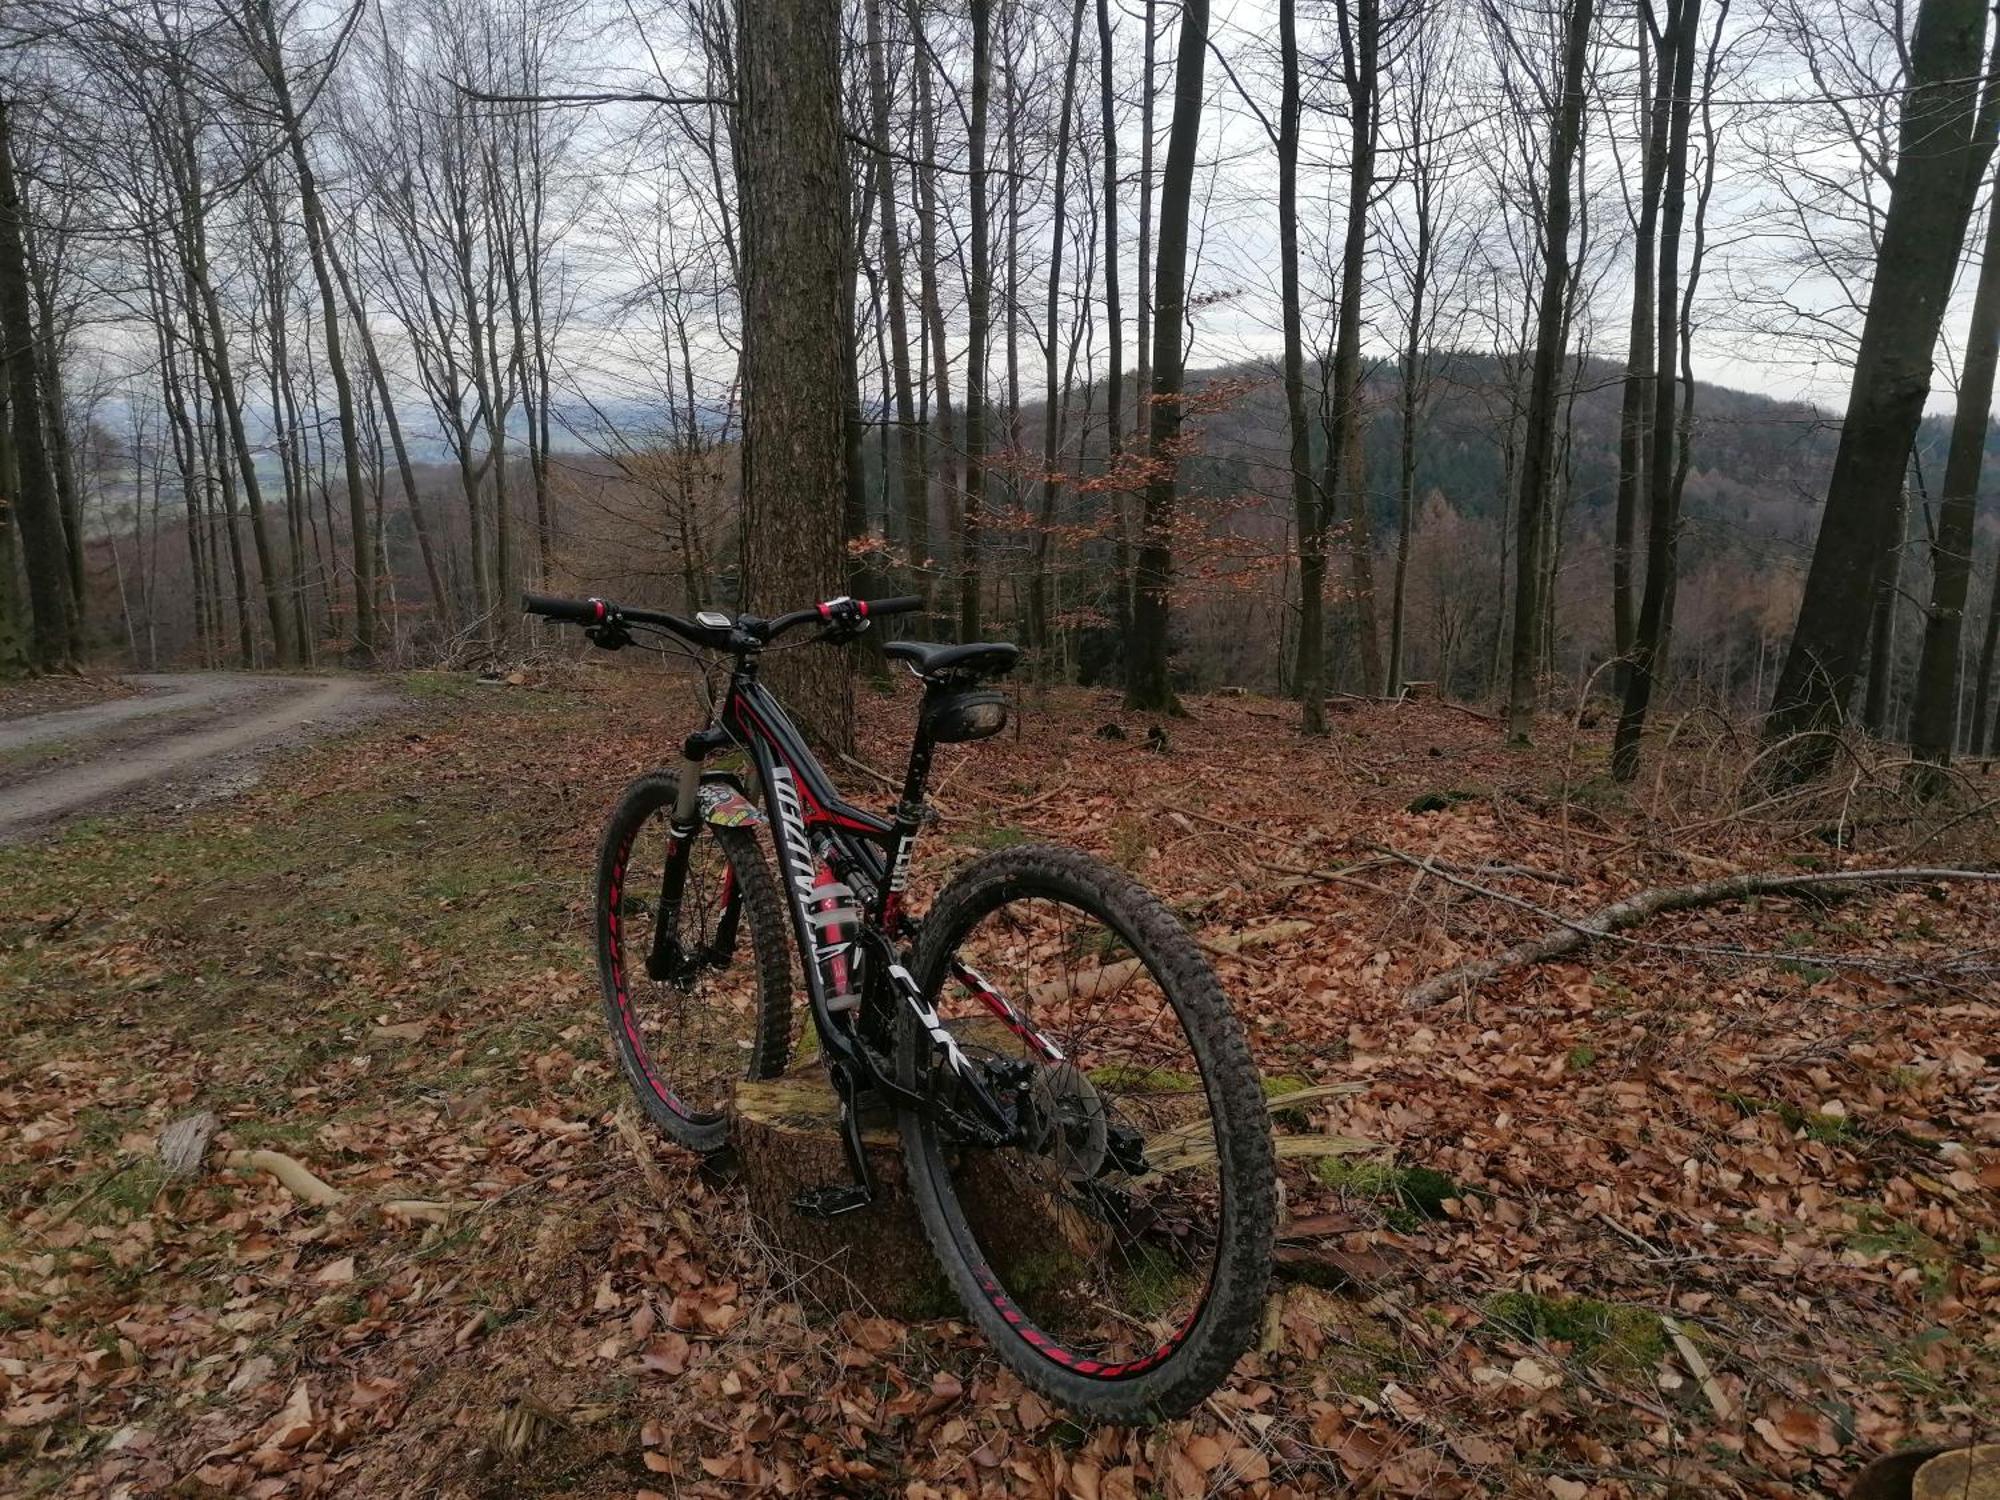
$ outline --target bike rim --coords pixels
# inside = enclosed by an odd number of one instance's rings
[[[952,1230],[980,1293],[1005,1325],[1045,1360],[1077,1374],[1101,1380],[1129,1379],[1161,1366],[1188,1340],[1210,1300],[1232,1210],[1208,1082],[1192,1038],[1163,985],[1116,922],[1067,896],[1005,894],[970,922],[936,991],[940,1019],[970,1055],[1036,1065],[1029,1087],[1042,1140],[1037,1149],[948,1147],[930,1154],[935,1185],[957,1203]]]
[[[727,961],[689,977],[663,978],[649,972],[661,901],[661,882],[669,848],[668,807],[662,807],[639,821],[623,838],[611,862],[600,909],[610,985],[623,1041],[647,1089],[673,1114],[695,1125],[721,1119],[736,1081],[749,1071],[754,1053],[759,990],[733,869],[716,835],[703,827],[694,835],[679,919],[671,933],[682,954],[705,953]],[[716,943],[727,917],[735,922],[734,942],[725,955]]]

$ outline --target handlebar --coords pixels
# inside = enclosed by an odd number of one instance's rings
[[[874,619],[921,610],[925,602],[919,596],[900,596],[877,600],[858,600],[843,596],[767,620],[745,614],[726,626],[712,626],[663,612],[624,607],[598,597],[579,600],[523,593],[523,611],[559,622],[583,625],[600,645],[614,646],[626,644],[625,628],[632,625],[660,627],[698,646],[747,654],[756,651],[787,631],[803,624],[821,624],[827,627],[826,640],[843,640],[862,630]]]

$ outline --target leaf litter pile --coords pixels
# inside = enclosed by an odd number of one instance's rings
[[[1134,871],[1208,943],[1265,1071],[1280,1136],[1347,1137],[1338,1150],[1286,1159],[1280,1273],[1258,1348],[1195,1417],[1146,1433],[1080,1427],[1021,1388],[964,1325],[829,1313],[780,1275],[736,1189],[635,1124],[602,1043],[586,922],[596,831],[622,781],[668,754],[687,718],[656,678],[594,671],[501,688],[420,676],[402,716],[304,752],[239,801],[169,821],[78,827],[50,846],[0,851],[0,1491],[31,1495],[1065,1495],[1087,1500],[1238,1494],[1779,1495],[1836,1491],[1872,1455],[1909,1442],[1992,1437],[2000,1367],[2000,890],[1944,878],[1774,894],[1675,910],[1546,962],[1513,964],[1417,1009],[1415,985],[1641,891],[1749,871],[1995,866],[1992,784],[1976,775],[1919,814],[1871,782],[1746,810],[1728,778],[1749,756],[1723,729],[1682,739],[1665,769],[1628,793],[1605,779],[1594,739],[1552,727],[1536,751],[1507,751],[1492,723],[1440,704],[1354,705],[1324,740],[1301,740],[1284,705],[1246,698],[1199,699],[1159,737],[1097,693],[1023,693],[1023,732],[944,758],[920,889],[983,849],[1042,836],[1075,842]],[[911,704],[862,692],[865,762],[894,772]],[[162,1132],[207,1110],[213,1129],[183,1173],[162,1164]],[[884,800],[864,771],[834,768],[860,801]]]

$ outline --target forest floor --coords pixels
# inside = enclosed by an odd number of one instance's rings
[[[962,1324],[812,1317],[775,1278],[734,1190],[631,1126],[601,1040],[585,915],[597,827],[625,778],[656,763],[690,716],[684,684],[562,666],[513,688],[419,675],[397,715],[290,752],[242,795],[185,812],[98,820],[0,855],[0,1489],[8,1494],[570,1496],[1009,1493],[1111,1500],[1215,1494],[1834,1495],[1872,1454],[1909,1442],[1993,1435],[2000,1366],[2000,907],[1990,884],[1931,882],[1671,913],[1565,960],[1503,972],[1465,997],[1413,1014],[1410,984],[1542,928],[1538,908],[1578,914],[1640,889],[1748,869],[1996,864],[1995,777],[1974,767],[1941,805],[1902,803],[1893,768],[1858,761],[1825,791],[1746,809],[1734,795],[1750,751],[1731,726],[1693,715],[1635,789],[1603,775],[1604,729],[1550,721],[1536,750],[1508,751],[1495,724],[1442,704],[1352,705],[1323,740],[1301,740],[1286,705],[1252,698],[1197,699],[1158,754],[1105,694],[1023,692],[1022,731],[942,759],[940,831],[918,862],[919,892],[980,849],[1044,835],[1077,842],[1133,870],[1209,936],[1293,921],[1289,938],[1217,961],[1266,1071],[1364,1086],[1311,1124],[1381,1142],[1381,1155],[1342,1175],[1344,1286],[1281,1285],[1260,1346],[1195,1417],[1144,1433],[1080,1427],[1024,1391]],[[206,1172],[169,1179],[156,1156],[163,1126],[200,1107],[222,1120]],[[347,1195],[319,1208],[220,1155],[259,1147],[287,1153]],[[892,767],[910,706],[865,698],[864,759]],[[1483,895],[1382,851],[1440,860]],[[390,1197],[428,1200],[416,1217],[380,1207]]]

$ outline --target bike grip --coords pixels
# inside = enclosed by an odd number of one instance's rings
[[[522,608],[524,612],[559,621],[588,625],[601,623],[610,611],[603,600],[575,600],[524,592],[522,596]]]
[[[924,600],[919,596],[899,596],[884,599],[864,601],[865,614],[870,618],[914,612],[924,608]]]

